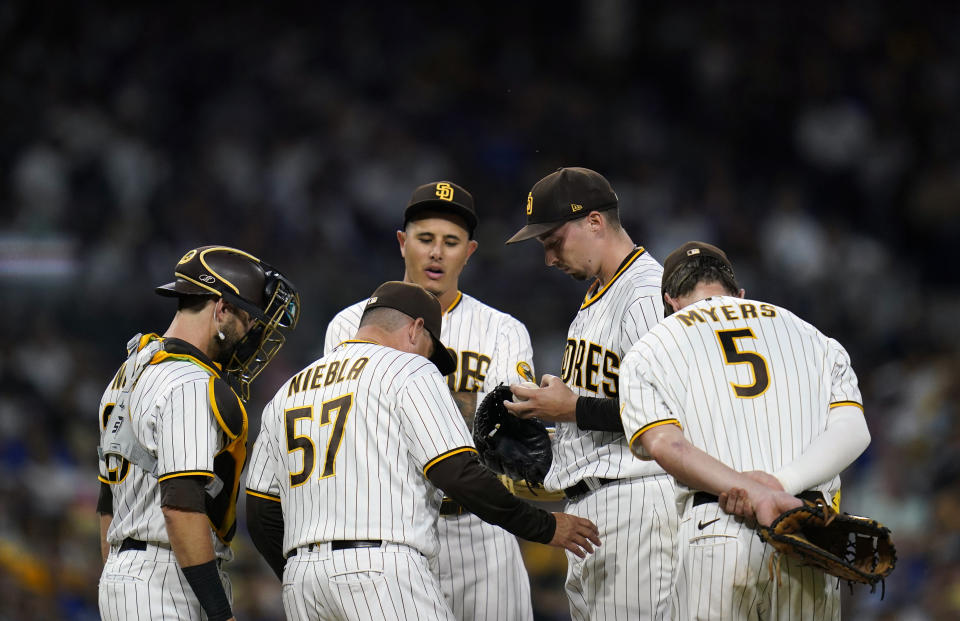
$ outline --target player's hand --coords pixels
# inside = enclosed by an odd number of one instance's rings
[[[549,543],[549,545],[566,549],[578,557],[583,558],[594,551],[593,545],[600,546],[599,531],[596,525],[591,520],[560,512],[555,512],[556,528],[553,538]]]
[[[754,514],[752,504],[750,503],[747,491],[741,488],[733,488],[725,492],[720,494],[718,498],[718,503],[720,507],[724,512],[742,517],[750,520],[754,519]]]
[[[755,519],[761,526],[768,526],[782,513],[791,509],[797,508],[803,504],[802,500],[783,491],[779,491],[764,495],[754,502]]]
[[[719,502],[721,509],[728,513],[740,516],[764,526],[767,526],[782,513],[802,505],[802,500],[781,490],[778,491],[763,487],[754,491],[752,495],[742,488],[734,488],[720,495]]]
[[[752,520],[755,519],[754,509],[747,492],[742,488],[734,488],[726,492],[720,493],[718,503],[723,511]],[[781,483],[775,476],[763,471],[744,471],[742,475],[772,491],[784,491]]]
[[[528,418],[535,417],[547,422],[576,422],[576,410],[577,396],[560,378],[546,373],[542,378],[540,388],[527,388],[517,384],[510,385],[511,392],[515,395],[515,401],[506,400],[504,404],[508,411],[521,418]]]
[[[785,491],[780,480],[775,477],[775,476],[764,471],[756,470],[754,471],[747,471],[740,473],[743,475],[758,483],[776,491]]]

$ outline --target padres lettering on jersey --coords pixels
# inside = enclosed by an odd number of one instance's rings
[[[284,552],[317,541],[379,539],[410,545],[430,557],[437,553],[435,521],[442,495],[425,476],[431,467],[448,456],[476,449],[444,380],[426,358],[366,341],[349,341],[302,371],[277,393],[264,410],[261,429],[254,446],[248,477],[248,493],[282,502],[284,509]],[[309,372],[313,378],[305,384]]]
[[[659,424],[679,424],[693,444],[738,471],[759,470],[774,472],[797,457],[825,429],[831,408],[850,405],[862,408],[859,387],[846,352],[841,345],[786,309],[762,302],[725,296],[704,299],[665,319],[630,350],[622,365],[622,418],[634,452],[645,458],[639,439],[643,432]],[[817,488],[830,499],[839,488],[839,476]]]
[[[580,396],[618,398],[621,360],[626,350],[663,317],[663,307],[660,295],[661,265],[641,248],[637,248],[626,259],[609,283],[598,290],[591,287],[569,329],[562,367],[562,380]],[[573,485],[588,477],[619,478],[664,473],[657,464],[638,461],[631,455],[624,435],[619,433],[581,430],[575,423],[558,423],[554,441],[554,458],[544,484],[548,489],[559,490]]]
[[[617,398],[620,358],[618,354],[594,343],[583,340],[568,339],[564,352],[561,374],[562,381],[570,386],[582,389],[593,396],[600,397]]]

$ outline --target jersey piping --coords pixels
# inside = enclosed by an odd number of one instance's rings
[[[629,267],[635,260],[645,252],[644,247],[637,247],[624,261],[618,270],[610,280],[610,281],[597,291],[593,292],[594,288],[599,285],[599,280],[594,281],[593,285],[588,290],[580,309],[583,310],[599,300],[610,287]]]
[[[647,431],[659,426],[670,424],[675,425],[682,429],[682,426],[678,419],[673,418],[669,419],[666,419],[653,422],[646,425],[633,434],[629,442],[629,446],[633,451],[633,445],[639,438],[642,435]]]
[[[441,461],[454,455],[466,452],[472,452],[477,453],[476,449],[472,447],[459,447],[461,448],[454,449],[436,457],[428,462],[423,469],[424,475],[426,476],[431,468]]]

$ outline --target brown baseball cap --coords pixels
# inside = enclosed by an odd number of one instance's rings
[[[422,185],[415,189],[412,194],[404,213],[404,229],[410,220],[415,220],[424,211],[450,212],[463,218],[470,238],[472,239],[478,220],[472,195],[460,185],[449,181],[438,181]]]
[[[442,311],[439,299],[419,285],[397,281],[389,281],[379,286],[370,297],[364,309],[364,313],[372,308],[385,307],[395,309],[415,319],[422,318],[426,329],[432,337],[434,350],[429,359],[434,363],[442,375],[446,376],[456,370],[456,361],[440,340],[442,321]]]
[[[595,210],[605,210],[618,207],[618,198],[606,178],[592,170],[580,167],[565,167],[557,170],[536,183],[528,195],[526,205],[527,225],[506,241],[506,245],[537,237],[558,227],[565,222],[583,217]]]
[[[710,256],[720,261],[733,272],[733,267],[724,251],[713,245],[698,241],[688,241],[670,253],[665,260],[661,286],[663,290],[672,275],[687,262],[703,256]]]

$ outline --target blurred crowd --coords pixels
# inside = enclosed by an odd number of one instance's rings
[[[867,2],[703,4],[587,0],[497,4],[318,3],[192,4],[0,3],[0,283],[4,319],[0,330],[0,619],[95,619],[99,559],[96,506],[97,402],[134,332],[165,330],[176,308],[152,293],[187,249],[212,242],[240,247],[283,269],[301,289],[305,318],[278,358],[254,384],[250,429],[258,429],[260,409],[286,377],[319,355],[326,322],[341,308],[403,273],[395,236],[409,192],[423,182],[449,178],[473,191],[480,212],[479,249],[461,279],[462,289],[528,323],[538,373],[558,373],[565,334],[586,286],[544,267],[539,244],[502,245],[524,222],[525,196],[535,181],[562,165],[584,165],[606,174],[619,195],[622,219],[633,238],[660,259],[686,239],[712,241],[727,250],[749,295],[786,306],[847,346],[860,379],[873,444],[844,475],[843,509],[877,518],[892,528],[900,559],[882,594],[861,588],[845,596],[845,619],[929,619],[960,618],[960,322],[955,320],[960,288],[952,260],[960,239],[960,12],[949,3],[876,6]],[[282,619],[278,583],[256,554],[241,522],[232,573],[238,619]],[[563,557],[539,546],[525,546],[539,619],[567,619]]]

